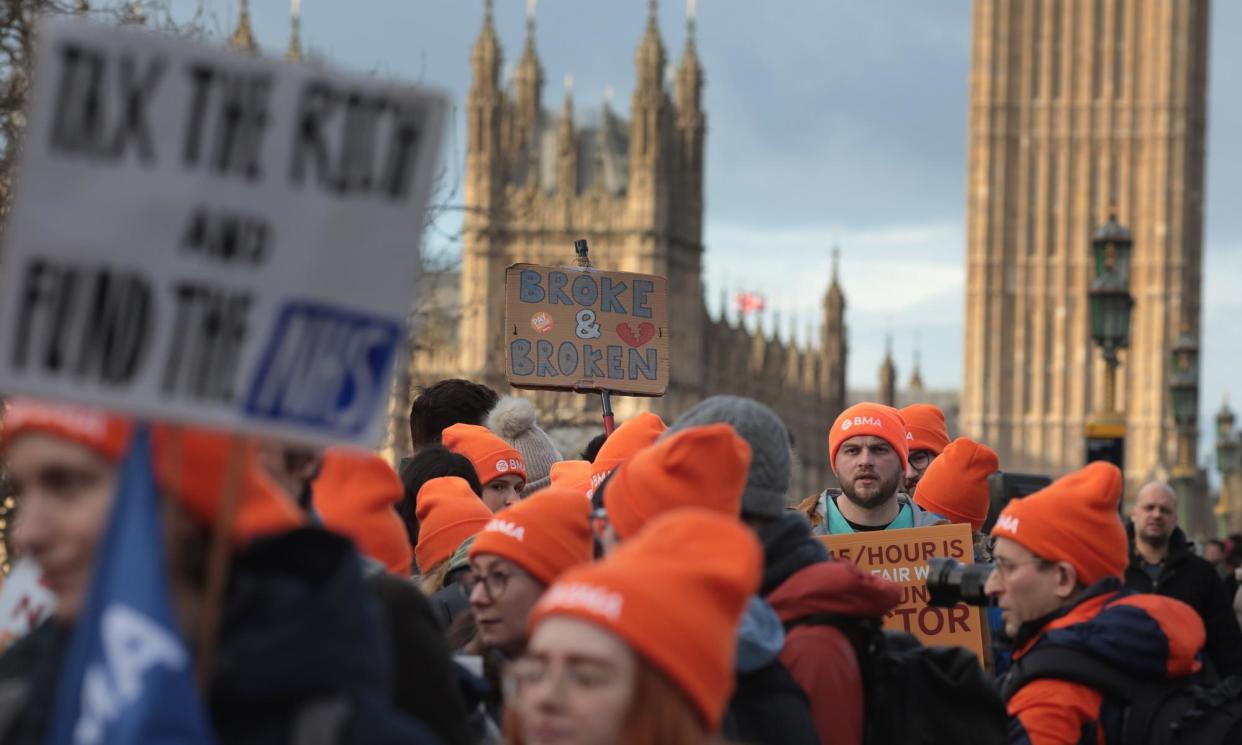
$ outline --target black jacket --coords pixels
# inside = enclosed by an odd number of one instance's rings
[[[808,521],[800,513],[788,512],[780,518],[757,530],[764,551],[764,566],[760,595],[766,597],[793,575],[805,567],[828,560],[829,554],[824,544],[813,536]]]
[[[222,617],[208,714],[219,745],[351,745],[358,742],[379,745],[431,745],[441,741],[418,721],[398,711],[392,704],[389,642],[376,603],[364,584],[360,559],[348,540],[316,529],[305,529],[252,543],[234,559]],[[0,656],[0,745],[41,745],[45,739],[60,660],[71,634],[47,623]],[[20,694],[24,688],[26,703],[15,710],[4,701],[4,691]]]
[[[1134,550],[1134,525],[1128,525],[1131,549],[1130,563],[1126,571],[1125,585],[1139,592],[1153,593],[1179,600],[1191,606],[1203,619],[1206,629],[1205,653],[1217,675],[1221,677],[1232,674],[1242,674],[1242,634],[1232,607],[1232,598],[1228,597],[1223,583],[1214,567],[1193,552],[1193,543],[1189,542],[1180,528],[1175,528],[1170,540],[1168,555],[1155,582],[1144,570],[1141,556]]]

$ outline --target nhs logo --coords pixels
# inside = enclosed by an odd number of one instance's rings
[[[280,309],[273,331],[262,353],[244,403],[244,413],[248,418],[318,430],[323,435],[355,437],[365,432],[379,406],[386,400],[388,379],[400,336],[401,324],[391,318],[366,315],[323,304],[308,302],[293,302]]]

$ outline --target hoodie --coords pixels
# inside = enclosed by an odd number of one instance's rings
[[[785,638],[785,633],[781,621],[770,605],[758,596],[753,596],[744,611],[738,632],[735,663],[736,686],[725,714],[721,733],[727,740],[765,745],[815,745],[820,741],[810,713],[808,698],[779,659]]]
[[[836,499],[843,493],[838,489],[826,489],[819,494],[805,499],[796,508],[804,514],[810,522],[814,535],[854,532],[843,519],[836,507]],[[907,494],[898,492],[896,496],[899,510],[897,518],[884,529],[892,529],[928,527],[943,524],[948,524],[948,520],[936,514],[922,509]]]
[[[1029,624],[1019,632],[1018,647],[1013,654],[1016,666],[1032,649],[1067,648],[1091,654],[1103,664],[1135,678],[1179,678],[1193,674],[1201,668],[1197,658],[1205,639],[1204,625],[1194,610],[1182,602],[1155,595],[1139,594],[1121,588],[1117,578],[1106,578],[1086,589],[1075,604],[1046,619]],[[1045,678],[1031,681],[1011,696],[1006,707],[1010,716],[1009,741],[1011,745],[1068,745],[1121,742],[1125,704],[1107,699],[1092,687],[1059,679]]]
[[[768,597],[769,601],[788,631],[780,659],[810,699],[812,716],[821,742],[825,745],[860,745],[863,741],[864,707],[865,702],[861,669],[852,643],[845,633],[834,626],[812,623],[798,623],[820,614],[839,615],[858,618],[878,618],[895,608],[900,598],[901,586],[864,572],[849,562],[822,562],[807,567],[796,573]]]

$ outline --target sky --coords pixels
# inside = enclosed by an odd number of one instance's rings
[[[971,4],[967,0],[815,1],[700,0],[697,4],[696,44],[707,82],[704,97],[708,120],[705,210],[705,276],[709,308],[719,307],[721,293],[745,289],[765,293],[785,335],[793,325],[800,339],[819,317],[818,307],[830,273],[832,245],[840,245],[850,347],[849,386],[874,387],[889,332],[900,377],[906,380],[918,345],[924,382],[931,388],[959,387],[963,358],[966,137]],[[1242,3],[1218,0],[1213,6],[1210,58],[1201,398],[1201,452],[1211,447],[1212,418],[1228,392],[1242,405],[1242,295],[1235,287],[1242,277],[1242,88],[1224,72],[1242,70],[1242,45],[1226,42],[1242,35]],[[482,0],[302,0],[302,43],[311,55],[341,68],[433,84],[448,91],[454,102],[454,127],[445,157],[451,182],[459,182],[464,163],[464,125],[460,108],[470,84],[469,52],[483,20]],[[627,110],[634,79],[634,53],[644,28],[647,2],[641,0],[541,0],[535,12],[536,44],[545,75],[544,107],[558,110],[571,74],[576,112],[597,111],[610,87],[617,111]],[[251,0],[253,27],[261,46],[281,54],[288,41],[289,5],[283,0]],[[506,63],[520,55],[525,32],[525,1],[496,0],[495,21]],[[679,60],[686,35],[686,4],[666,1],[658,4],[659,25],[670,61]],[[201,3],[218,34],[230,32],[237,15],[234,0],[172,0],[173,15],[184,17]],[[454,251],[452,217],[428,234],[425,246],[431,252]],[[439,198],[460,205],[462,192],[450,190]]]

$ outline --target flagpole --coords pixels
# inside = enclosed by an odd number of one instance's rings
[[[199,685],[205,702],[209,700],[211,679],[214,671],[214,655],[218,639],[218,632],[231,555],[231,535],[240,499],[242,468],[244,461],[246,440],[241,436],[234,434],[231,441],[222,490],[222,497],[214,526],[208,561],[206,584],[206,595],[199,622],[196,656]]]

